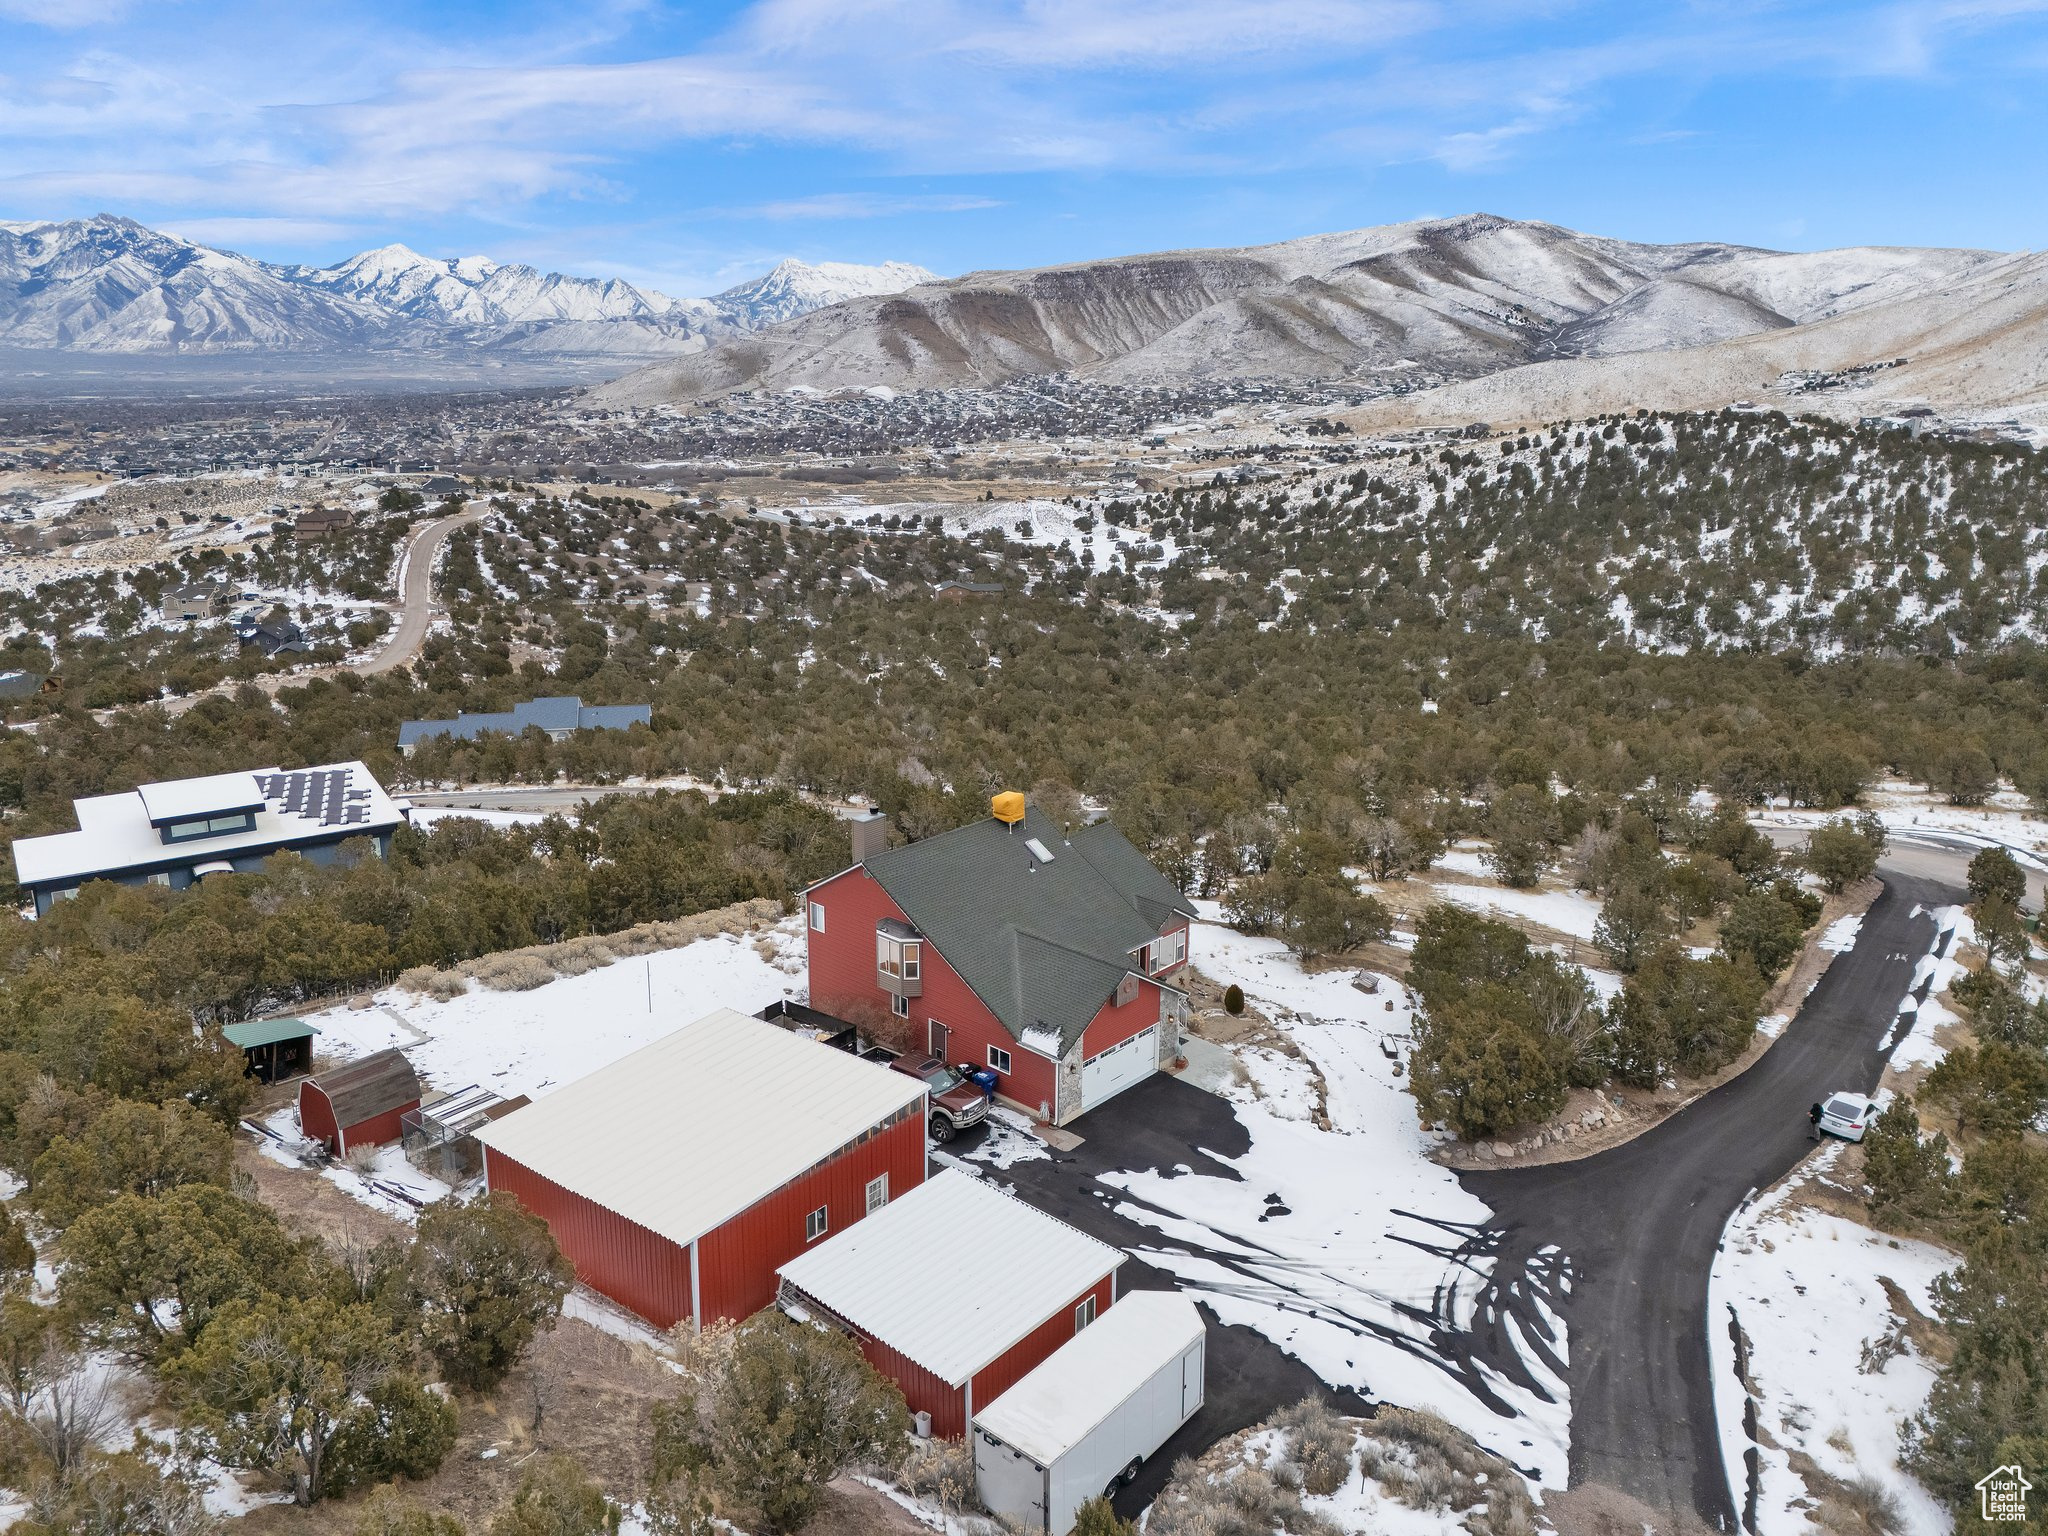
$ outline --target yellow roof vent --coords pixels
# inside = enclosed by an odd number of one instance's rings
[[[995,794],[991,798],[991,812],[995,819],[1012,826],[1022,821],[1026,814],[1026,798],[1021,792],[1008,791]]]

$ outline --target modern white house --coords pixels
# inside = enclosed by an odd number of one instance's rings
[[[331,862],[342,842],[369,837],[379,858],[388,854],[391,832],[406,820],[405,813],[359,761],[290,770],[270,768],[143,785],[129,792],[73,800],[79,830],[16,840],[13,850],[19,884],[32,894],[38,916],[94,878],[182,888],[210,874],[254,871],[270,854],[289,849],[317,863]]]

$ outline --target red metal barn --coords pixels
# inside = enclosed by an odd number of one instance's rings
[[[921,1185],[926,1174],[925,1091],[922,1082],[767,1023],[723,1008],[478,1130],[489,1189],[509,1192],[547,1223],[582,1281],[660,1327],[746,1317],[774,1300],[778,1266]]]
[[[900,1386],[911,1409],[931,1413],[933,1434],[947,1439],[965,1435],[977,1406],[991,1403],[1113,1304],[1123,1253],[971,1176],[949,1168],[872,1219],[782,1266],[781,1306],[792,1315],[831,1323],[852,1334],[871,1363]]]
[[[1185,964],[1192,905],[1112,826],[1099,823],[1068,835],[1016,795],[1001,795],[991,817],[903,847],[886,849],[882,818],[870,815],[854,822],[854,866],[805,892],[811,1005],[887,1032],[910,1048],[996,1072],[1002,1097],[1028,1112],[1063,1124],[1148,1077],[1179,1053],[1186,994],[1170,981]]]
[[[303,1136],[323,1142],[331,1154],[343,1156],[358,1147],[380,1145],[401,1139],[401,1115],[420,1106],[421,1092],[418,1078],[404,1055],[394,1047],[345,1064],[302,1083],[299,1095],[299,1121]]]

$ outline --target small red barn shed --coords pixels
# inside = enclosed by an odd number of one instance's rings
[[[872,1364],[901,1387],[911,1410],[930,1412],[935,1436],[964,1436],[978,1404],[987,1405],[1067,1342],[1116,1299],[1115,1276],[1125,1254],[971,1176],[949,1168],[869,1220],[781,1266],[780,1302],[787,1312],[836,1325],[852,1335]]]
[[[747,1316],[774,1301],[777,1266],[922,1184],[926,1174],[925,1089],[922,1081],[729,1009],[720,1009],[474,1132],[482,1146],[488,1188],[511,1193],[548,1225],[582,1281],[660,1327]]]
[[[401,1116],[418,1107],[422,1096],[419,1081],[410,1063],[397,1048],[388,1048],[305,1080],[299,1093],[299,1118],[302,1135],[325,1143],[331,1154],[344,1156],[359,1146],[375,1146],[401,1139]]]

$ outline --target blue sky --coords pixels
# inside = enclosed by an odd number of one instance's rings
[[[1180,246],[1256,243],[1325,230],[1482,210],[1641,240],[1721,239],[1797,249],[1863,243],[2048,246],[2048,0],[1896,0],[1892,3],[1584,3],[1496,0],[759,0],[746,4],[571,3],[301,4],[288,0],[0,0],[0,217],[25,219],[112,211],[269,259],[323,261],[394,240],[440,256],[477,252],[689,294],[714,291],[788,254],[810,259],[911,260],[948,274]]]

